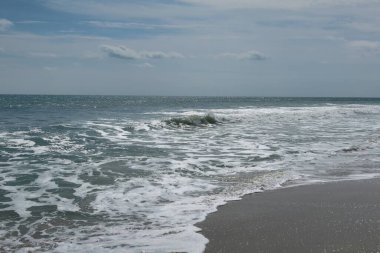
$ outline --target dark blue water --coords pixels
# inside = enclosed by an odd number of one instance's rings
[[[193,225],[225,201],[238,198],[247,193],[280,187],[284,184],[312,183],[324,181],[369,178],[378,176],[380,171],[380,99],[360,98],[260,98],[238,97],[139,97],[117,96],[40,96],[0,95],[0,251],[66,252],[70,250],[77,252],[168,252],[172,251],[201,252],[207,240],[197,233]]]

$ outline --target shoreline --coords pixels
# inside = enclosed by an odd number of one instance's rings
[[[368,179],[344,181],[288,187],[243,196],[241,200],[231,201],[222,206],[218,207],[216,212],[208,214],[205,220],[195,225],[200,228],[199,233],[206,237],[209,241],[204,252],[266,252],[298,253],[315,252],[380,252],[380,179]]]

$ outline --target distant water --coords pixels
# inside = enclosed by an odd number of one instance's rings
[[[248,193],[279,187],[284,184],[365,178],[380,176],[380,99],[294,98],[172,97],[78,96],[29,96],[1,95],[0,103],[0,252],[25,252],[29,251],[44,252],[201,252],[208,240],[196,232],[197,228],[193,226],[219,205]]]

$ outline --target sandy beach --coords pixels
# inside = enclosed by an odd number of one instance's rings
[[[202,229],[201,233],[209,239],[205,252],[249,252],[262,253],[279,252],[283,253],[330,252],[380,252],[380,179],[372,179],[364,180],[337,182],[293,187],[248,195],[239,201],[232,201],[223,206],[219,207],[217,212],[208,215],[205,221],[197,225]]]

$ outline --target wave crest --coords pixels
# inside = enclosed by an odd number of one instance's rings
[[[192,115],[184,117],[177,117],[169,119],[164,121],[166,124],[174,126],[202,126],[218,124],[219,122],[213,114],[207,113],[209,114],[201,115]]]

